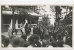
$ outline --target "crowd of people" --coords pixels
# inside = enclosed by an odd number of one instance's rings
[[[31,27],[29,26],[31,25],[29,25],[27,20],[24,20],[26,21],[21,24],[20,32],[21,30],[21,34],[19,37],[18,32],[18,30],[16,29],[12,29],[8,30],[8,34],[9,36],[8,37],[4,35],[1,35],[2,39],[2,45],[0,46],[5,47],[72,47],[72,32],[67,32],[69,31],[65,30],[61,33],[62,32],[58,32],[58,31],[53,33],[52,31],[47,30],[41,31],[39,26],[35,25],[37,26]],[[68,27],[68,29],[69,29],[69,28]]]

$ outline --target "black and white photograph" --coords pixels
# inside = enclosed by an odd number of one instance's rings
[[[1,5],[1,47],[3,48],[7,48],[11,47],[13,48],[17,47],[36,48],[34,47],[41,48],[43,47],[48,48],[56,48],[54,47],[58,48],[56,47],[62,48],[60,47],[65,48],[65,47],[68,48],[72,48],[72,28],[73,24],[72,26],[73,11],[73,6],[67,5]]]

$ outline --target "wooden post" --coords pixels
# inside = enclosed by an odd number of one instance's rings
[[[13,21],[11,17],[11,23],[10,21],[9,29],[13,29],[12,28]]]
[[[16,29],[18,29],[18,19],[16,19]]]
[[[15,29],[15,20],[14,11],[14,7],[12,7],[12,19],[13,21],[12,28]]]
[[[33,27],[31,27],[31,35],[33,35]]]

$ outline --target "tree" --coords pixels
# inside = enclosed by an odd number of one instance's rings
[[[58,26],[59,24],[59,22],[61,18],[59,17],[61,17],[61,13],[62,9],[61,10],[60,6],[56,6],[55,8],[56,16],[56,21]]]
[[[49,25],[49,21],[48,20],[49,18],[44,16],[42,19],[42,21],[39,21],[39,27],[43,30],[47,29],[48,31],[49,27],[48,29]]]
[[[70,12],[70,13],[66,15],[63,21],[64,26],[65,25],[72,24],[72,12]]]

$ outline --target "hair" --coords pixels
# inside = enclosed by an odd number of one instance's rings
[[[62,40],[63,39],[61,34],[57,34],[57,38],[58,40]]]
[[[31,36],[30,37],[28,41],[31,43],[29,44],[33,44],[39,40],[39,36],[36,34],[34,34]]]
[[[53,47],[57,47],[57,42],[55,41],[53,41],[52,44]]]
[[[49,39],[50,35],[49,37],[49,34],[45,34],[43,35],[44,39]]]
[[[26,34],[24,34],[20,37],[23,38],[25,41],[27,38]]]
[[[12,46],[15,47],[24,47],[24,39],[20,37],[17,36],[13,38],[11,42]]]
[[[3,35],[1,35],[2,41],[1,43],[5,46],[3,47],[7,47],[9,45],[10,41],[9,42],[9,37],[7,37]]]

